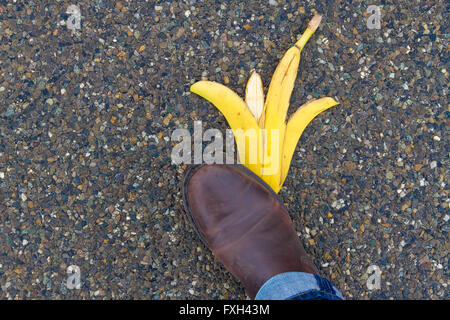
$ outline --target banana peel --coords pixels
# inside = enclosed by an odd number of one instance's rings
[[[240,162],[260,177],[278,194],[286,178],[296,146],[306,126],[320,113],[338,104],[333,98],[327,97],[310,101],[299,107],[288,120],[287,115],[292,91],[295,84],[302,49],[321,23],[321,15],[315,15],[309,22],[305,31],[295,45],[288,50],[280,61],[273,75],[265,101],[261,77],[253,70],[246,86],[245,101],[233,91],[220,83],[208,81],[199,81],[192,85],[190,90],[215,105],[225,117],[234,134]]]

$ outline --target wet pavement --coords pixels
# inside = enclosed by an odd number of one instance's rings
[[[203,78],[224,83],[243,96],[245,84],[253,67],[261,74],[265,88],[281,56],[299,36],[315,12],[324,14],[323,22],[304,49],[290,110],[315,97],[332,96],[341,104],[319,115],[306,129],[298,145],[286,183],[280,192],[299,234],[322,275],[328,277],[347,299],[449,299],[448,122],[448,10],[442,1],[294,1],[225,2],[209,1],[0,1],[0,299],[223,299],[246,299],[243,289],[201,243],[183,211],[180,184],[185,166],[171,165],[171,133],[177,128],[193,129],[193,120],[201,120],[205,128],[228,129],[225,119],[208,101],[188,92],[191,84]],[[81,28],[73,32],[67,28],[67,9],[72,3],[80,6]],[[380,29],[369,29],[367,8],[371,3],[381,6]],[[381,272],[380,290],[368,290],[368,266],[376,265]],[[80,290],[67,287],[67,268],[71,265],[80,267]]]

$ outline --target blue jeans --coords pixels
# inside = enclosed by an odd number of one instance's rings
[[[315,274],[300,272],[289,272],[280,274],[274,276],[265,282],[256,295],[255,300],[343,300],[342,294],[326,279]]]

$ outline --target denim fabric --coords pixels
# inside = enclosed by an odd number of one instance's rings
[[[315,274],[300,272],[289,272],[280,274],[274,276],[265,282],[256,295],[255,300],[343,300],[342,294],[326,279]]]

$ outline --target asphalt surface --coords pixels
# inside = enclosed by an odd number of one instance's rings
[[[280,191],[304,245],[323,276],[328,277],[347,299],[449,299],[449,276],[448,101],[448,9],[443,1],[380,1],[381,29],[368,29],[367,1],[264,1],[244,3],[240,1],[175,1],[171,2],[135,1],[0,1],[0,299],[246,299],[243,289],[201,243],[183,212],[180,183],[185,166],[171,165],[171,133],[177,128],[193,129],[193,120],[202,120],[204,128],[228,129],[225,119],[210,103],[188,92],[191,84],[203,78],[224,83],[243,96],[246,81],[253,67],[261,74],[266,88],[281,56],[297,38],[315,12],[324,14],[323,22],[304,49],[290,111],[313,97],[332,96],[341,104],[321,114],[306,129],[298,145],[286,183]],[[81,13],[81,29],[73,32],[67,28],[67,7],[77,3]],[[376,264],[381,272],[380,290],[368,290],[368,266]],[[80,267],[80,290],[67,285],[67,268],[72,265]]]

